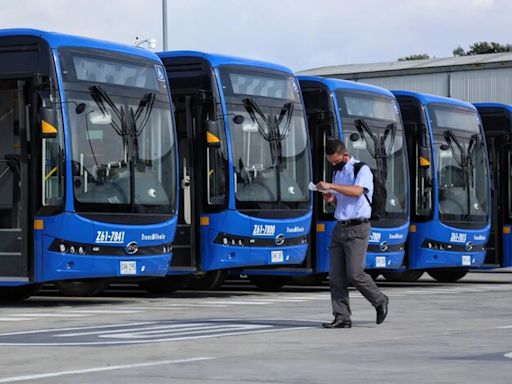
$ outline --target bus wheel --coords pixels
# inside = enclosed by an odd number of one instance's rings
[[[107,279],[85,279],[83,280],[64,280],[55,282],[55,286],[63,296],[80,297],[78,296],[88,297],[95,296],[107,289],[111,281]]]
[[[294,285],[317,286],[322,284],[327,277],[327,273],[318,273],[316,274],[307,275],[301,276],[296,276],[290,277],[287,283]]]
[[[386,280],[392,282],[414,282],[416,281],[422,276],[423,272],[422,270],[406,270],[408,271],[397,272],[393,272],[389,271],[383,272],[382,273]]]
[[[220,289],[225,280],[227,276],[227,272],[224,270],[213,270],[215,271],[210,271],[201,276],[193,277],[187,286],[189,288],[197,290],[216,290]]]
[[[462,278],[468,273],[468,269],[440,269],[438,270],[431,270],[427,272],[431,277],[440,282],[456,282]]]
[[[12,302],[21,301],[31,296],[36,293],[39,289],[41,285],[39,284],[28,284],[28,285],[0,287],[0,302]]]
[[[255,286],[261,290],[270,292],[274,292],[279,290],[284,285],[289,282],[289,278],[284,276],[260,275],[249,275],[248,278]]]
[[[171,275],[165,277],[150,279],[139,282],[139,286],[143,289],[151,293],[158,294],[168,294],[184,288],[188,284],[192,277],[191,275]]]

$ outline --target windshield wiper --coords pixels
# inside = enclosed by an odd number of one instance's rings
[[[105,102],[109,106],[121,123],[121,127],[119,127],[117,123],[112,120],[111,119],[110,124],[119,136],[126,136],[128,133],[125,122],[124,115],[124,107],[119,109],[105,91],[99,86],[93,86],[89,88],[91,96],[100,109],[102,113],[106,116],[110,115],[109,114],[105,106]]]
[[[290,130],[293,111],[294,107],[293,102],[291,102],[284,104],[278,116],[269,112],[268,118],[252,98],[244,98],[243,103],[252,120],[257,126],[259,134],[268,142],[271,144],[271,154],[273,167],[277,164],[281,163],[282,154],[281,141],[287,137]],[[260,121],[261,120],[268,130],[265,131]],[[284,120],[284,129],[280,129]]]
[[[132,135],[135,137],[139,137],[149,121],[154,104],[156,97],[155,92],[145,94],[140,101],[136,111],[134,113],[133,108],[130,107],[130,111],[132,126]],[[136,124],[141,120],[140,125]]]
[[[358,130],[359,134],[365,143],[367,149],[370,154],[376,161],[378,176],[382,183],[385,183],[387,179],[387,159],[390,155],[393,148],[396,135],[396,123],[391,123],[386,126],[384,133],[380,138],[371,131],[365,120],[361,119],[357,119],[355,122],[356,129]],[[386,148],[385,142],[389,134],[391,134],[389,146]],[[373,143],[373,148],[366,138],[365,132],[371,139]]]
[[[455,160],[457,163],[461,168],[465,168],[467,165],[466,156],[463,148],[459,141],[455,135],[452,130],[447,130],[443,132],[443,136],[448,144]],[[457,147],[459,151],[460,155],[461,156],[457,158],[455,154],[454,148],[453,144],[455,144]]]
[[[138,149],[138,137],[140,136],[147,125],[150,119],[156,96],[154,92],[152,92],[143,96],[143,97],[140,101],[136,111],[134,112],[133,108],[130,107],[130,122],[131,132],[133,147],[133,153],[135,158],[136,164],[139,156]],[[142,122],[138,125],[139,120]]]

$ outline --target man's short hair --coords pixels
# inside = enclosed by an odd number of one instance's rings
[[[331,137],[327,139],[325,151],[326,155],[330,156],[336,154],[336,153],[341,154],[345,154],[343,153],[347,152],[346,147],[344,143],[338,139],[333,137]]]

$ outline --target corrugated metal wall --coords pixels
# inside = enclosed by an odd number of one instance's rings
[[[373,78],[365,78],[358,81],[378,86],[392,90],[406,90],[427,93],[445,96],[449,96],[449,78],[447,73],[441,73],[437,74],[426,74],[418,75],[396,76]]]
[[[488,69],[484,70],[478,70],[458,72],[453,72],[451,75],[450,87],[452,91],[450,93],[452,97],[472,102],[499,102],[508,104],[512,104],[512,69]]]
[[[508,104],[512,104],[512,68],[505,68],[503,69],[489,69],[414,75],[400,76],[389,76],[373,78],[364,78],[357,81],[359,81],[389,89],[409,90],[433,94],[443,96],[448,96],[471,102],[499,102]],[[341,74],[337,76],[343,78],[349,79]]]

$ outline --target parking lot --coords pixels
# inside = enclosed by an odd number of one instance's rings
[[[375,310],[356,292],[352,290],[353,329],[321,329],[322,322],[331,320],[328,286],[286,287],[281,292],[260,292],[246,281],[228,281],[221,291],[182,291],[160,298],[130,286],[114,286],[97,298],[62,298],[50,287],[28,301],[14,305],[3,306],[0,316],[0,383],[23,382],[54,383],[221,383],[462,383],[509,383],[512,376],[512,273],[471,273],[457,284],[441,284],[424,277],[415,284],[394,284],[380,281],[379,285],[390,299],[389,316],[382,325],[375,325]]]

